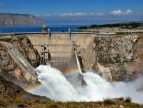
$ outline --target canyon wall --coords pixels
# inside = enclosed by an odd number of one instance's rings
[[[84,66],[83,66],[85,70],[89,70],[90,69],[97,72],[98,73],[107,78],[104,79],[111,80],[121,81],[124,80],[130,80],[136,78],[139,74],[143,73],[143,56],[142,58],[143,52],[143,38],[142,36],[134,35],[117,35],[119,36],[109,37],[95,37],[93,41],[88,47],[85,51],[86,52],[81,52]]]
[[[24,89],[31,86],[35,85],[39,82],[37,82],[37,78],[34,72],[34,68],[25,58],[22,54],[23,54],[25,53],[20,53],[14,45],[6,42],[0,42],[0,76],[1,76],[7,80],[12,82],[16,84],[17,85],[18,85]],[[22,46],[21,49],[23,49]]]
[[[25,37],[21,36],[22,37],[16,37],[12,38],[11,42],[18,50],[24,57],[25,58],[30,62],[33,67],[36,67],[40,65],[40,56],[38,52],[34,47],[33,49],[33,44],[31,42],[28,38],[29,37]]]

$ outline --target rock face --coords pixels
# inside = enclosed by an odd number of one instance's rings
[[[32,68],[28,65],[27,67],[22,66],[22,60],[21,62],[17,62],[16,59],[13,58],[14,56],[16,57],[20,57],[20,55],[15,55],[12,57],[12,56],[9,52],[8,50],[11,50],[9,49],[3,44],[5,43],[0,42],[0,76],[1,76],[7,79],[20,86],[23,88],[28,88],[26,87],[32,86],[36,84],[37,84],[37,80],[35,75],[33,71],[34,68],[32,66]],[[31,71],[30,72],[27,70],[32,69]],[[23,62],[27,63],[24,61],[23,61]],[[7,42],[6,44],[8,44]],[[10,49],[12,50],[14,49]]]
[[[2,76],[7,79],[8,79],[18,85],[22,87],[22,88],[26,88],[30,86],[32,86],[38,83],[36,77],[35,73],[34,72],[34,68],[32,67],[37,67],[39,65],[40,61],[40,57],[37,50],[33,48],[33,46],[27,37],[13,37],[12,41],[10,42],[13,44],[2,42],[0,42],[0,76]],[[32,64],[30,65],[29,63],[30,63]],[[28,62],[26,61],[30,61]]]
[[[5,80],[4,78],[0,76],[0,89],[1,87],[0,92],[0,97],[7,98],[16,98],[14,97],[21,95],[19,94],[25,93],[26,95],[26,93],[23,89],[9,81]]]
[[[8,106],[9,104],[8,100],[13,99],[13,101],[14,102],[15,100],[14,99],[19,99],[19,101],[22,101],[31,99],[31,100],[35,99],[39,100],[40,99],[47,99],[48,102],[49,99],[45,97],[44,97],[31,94],[27,92],[23,89],[17,85],[13,83],[12,82],[7,80],[4,78],[0,76],[0,99],[4,99],[8,101],[3,102],[6,103],[3,105],[7,108],[10,108],[5,106]],[[3,106],[2,102],[0,102],[0,108]],[[12,108],[17,108],[16,106]],[[12,101],[11,101],[10,104],[13,104],[11,103]]]
[[[1,44],[0,47],[0,72],[4,71],[8,71],[13,70],[16,68],[16,65],[9,55],[9,54],[6,50]]]
[[[0,26],[13,26],[13,24],[16,26],[24,26],[37,25],[41,25],[43,22],[39,19],[31,15],[25,14],[12,14],[4,13],[0,13]]]
[[[14,37],[11,42],[19,51],[20,52],[21,52],[24,57],[30,62],[32,66],[37,67],[40,63],[40,56],[37,50],[33,48],[33,46],[28,38],[29,37]]]
[[[94,41],[91,43],[90,44],[88,48],[83,52],[85,53],[81,53],[83,61],[84,69],[87,70],[91,69],[99,73],[103,76],[107,78],[104,79],[120,81],[123,80],[129,80],[134,78],[138,75],[136,74],[142,73],[143,69],[143,37],[134,35],[135,36],[126,35],[128,36],[114,36],[113,38],[109,37],[95,37]],[[104,67],[105,70],[108,70],[108,72],[104,72],[100,70],[101,66]]]

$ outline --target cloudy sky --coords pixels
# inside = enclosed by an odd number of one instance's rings
[[[37,16],[45,20],[49,25],[62,24],[70,24],[68,25],[75,24],[96,24],[112,22],[124,21],[143,20],[143,0],[0,0],[0,13],[17,13],[32,14]]]

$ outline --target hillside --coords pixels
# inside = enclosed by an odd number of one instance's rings
[[[14,23],[14,26],[28,26],[37,25],[41,25],[43,22],[38,18],[32,15],[24,14],[14,14],[4,13],[0,13],[0,26],[13,26]]]
[[[137,21],[139,22],[125,22],[121,23],[107,24],[98,25],[96,24],[88,26],[82,26],[77,29],[86,29],[84,30],[89,29],[95,29],[99,28],[97,29],[110,28],[114,28],[127,29],[133,29],[142,28],[143,22],[141,21]]]

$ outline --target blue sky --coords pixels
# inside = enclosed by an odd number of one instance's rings
[[[117,21],[122,21],[129,20],[127,21],[134,20],[143,20],[143,0],[0,0],[0,13],[17,13],[32,14],[37,16],[45,20],[50,24],[58,23],[61,24],[75,24],[98,23],[101,21],[112,21],[110,20]]]

